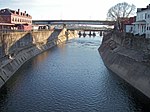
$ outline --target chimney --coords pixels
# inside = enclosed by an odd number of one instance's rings
[[[20,15],[20,9],[18,9],[18,15]]]
[[[141,10],[141,8],[137,8],[137,12],[140,12]]]
[[[146,8],[147,8],[148,10],[149,6],[148,4]]]
[[[26,16],[26,11],[24,11],[24,15]]]
[[[149,6],[148,4],[146,8],[149,9],[150,9],[150,3]]]

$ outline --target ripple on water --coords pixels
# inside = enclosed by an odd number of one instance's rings
[[[112,73],[106,69],[100,56],[98,52],[99,43],[101,43],[101,38],[97,37],[93,38],[81,38],[72,40],[65,44],[63,44],[48,51],[39,55],[25,64],[6,85],[6,92],[0,94],[0,112],[21,112],[25,111],[30,112],[128,112],[141,111],[146,110],[143,108],[149,109],[148,106],[143,106],[143,102],[139,96],[135,97],[138,92],[131,87],[122,80]]]

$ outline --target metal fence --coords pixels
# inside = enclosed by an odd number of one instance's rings
[[[20,30],[15,30],[3,29],[4,30],[0,30],[0,33],[4,33],[17,32],[26,32],[28,31]]]
[[[31,32],[44,31],[54,31],[54,29],[34,29],[26,31],[24,30],[11,30],[5,29],[7,30],[3,29],[5,30],[0,30],[0,33],[8,33],[15,32],[13,33],[18,32]],[[57,30],[57,29],[56,28],[56,30]]]

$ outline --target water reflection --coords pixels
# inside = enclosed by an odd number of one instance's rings
[[[77,39],[69,41],[67,44],[63,44],[59,46],[53,48],[48,51],[41,54],[37,56],[29,61],[10,79],[5,86],[6,87],[0,94],[0,112],[48,112],[138,112],[149,111],[149,100],[138,91],[136,90],[116,75],[114,74],[105,67],[101,58],[97,50],[101,41],[100,37],[91,38],[89,37],[82,37]]]
[[[36,61],[33,61],[33,65],[36,65],[38,61],[38,63],[39,63],[46,59],[47,59],[47,58],[51,52],[49,49],[49,52],[44,52],[41,54],[39,54],[41,55],[36,57]]]
[[[109,74],[111,74],[111,78],[114,82],[115,79],[116,85],[117,86],[118,86],[122,96],[126,96],[126,98],[121,97],[123,98],[123,102],[120,103],[123,103],[127,104],[126,109],[128,109],[124,112],[149,112],[150,110],[150,99],[145,96],[140,92],[134,88],[118,76],[115,74],[110,70],[108,70]],[[117,98],[116,95],[115,97]]]

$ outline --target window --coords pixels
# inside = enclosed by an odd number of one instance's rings
[[[14,21],[14,18],[12,18],[12,21]]]
[[[145,20],[147,18],[147,14],[145,12]]]

